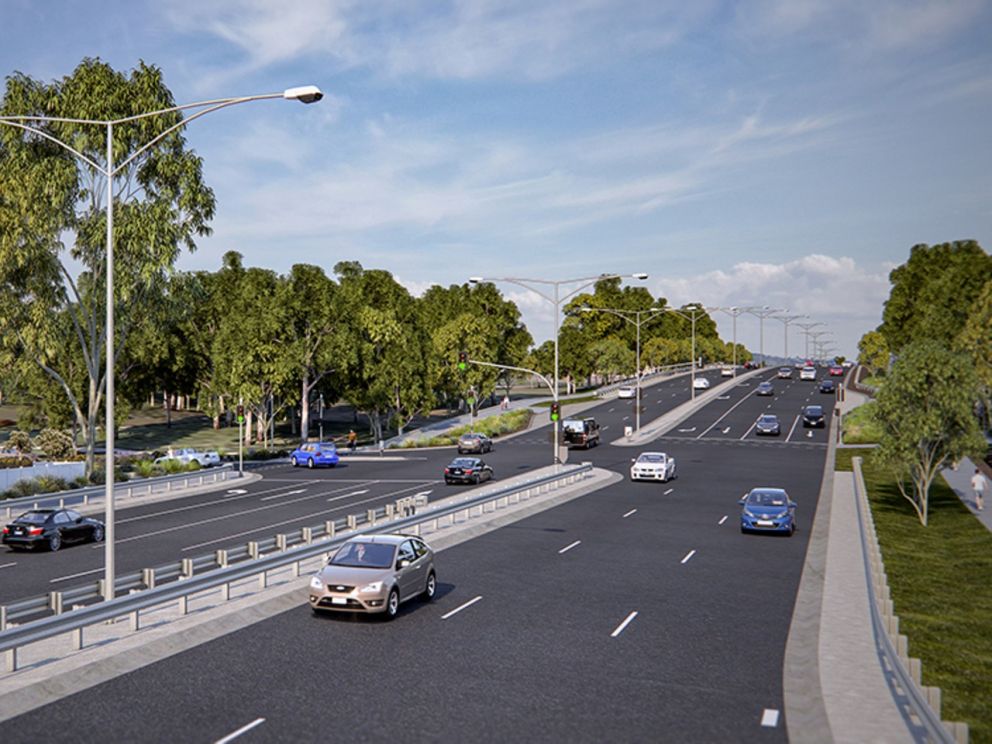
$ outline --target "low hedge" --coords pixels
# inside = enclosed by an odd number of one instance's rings
[[[503,435],[520,431],[528,427],[533,413],[527,409],[519,409],[495,416],[484,418],[476,422],[474,426],[465,425],[457,427],[441,435],[413,440],[409,439],[402,442],[399,446],[403,448],[412,448],[446,446],[452,446],[456,444],[459,437],[471,431],[481,433],[493,438]]]

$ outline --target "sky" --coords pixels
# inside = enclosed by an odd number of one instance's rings
[[[179,261],[180,268],[216,270],[228,249],[243,253],[246,263],[284,272],[301,261],[331,269],[341,259],[388,270],[414,293],[478,276],[561,280],[610,273],[649,273],[642,285],[675,304],[770,306],[826,324],[840,354],[854,357],[859,336],[879,324],[890,270],[905,261],[913,244],[973,238],[989,251],[992,238],[992,3],[982,0],[693,0],[434,0],[341,1],[191,0],[105,2],[4,0],[0,9],[0,70],[48,81],[70,74],[83,57],[97,57],[124,71],[143,61],[160,67],[177,103],[273,92],[297,85],[318,84],[326,98],[311,106],[281,100],[250,103],[207,116],[189,125],[186,142],[204,159],[204,175],[218,197],[212,235]],[[552,335],[553,306],[534,293],[503,282],[538,342]],[[759,321],[745,314],[737,320],[737,341],[759,349]],[[765,352],[783,353],[784,325],[765,321]],[[731,316],[716,312],[722,335],[731,338]],[[790,330],[790,352],[804,345],[794,324]]]

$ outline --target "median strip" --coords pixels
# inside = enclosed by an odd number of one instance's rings
[[[559,554],[562,554],[581,544],[581,540],[576,540],[576,541],[558,551]]]
[[[243,734],[255,728],[265,722],[266,718],[259,718],[220,739],[214,744],[226,744],[231,741],[232,741]]]
[[[472,605],[476,603],[482,599],[482,595],[479,595],[460,606],[442,616],[442,620],[448,619],[450,617]]]
[[[620,625],[611,633],[611,637],[615,637],[619,636],[633,619],[638,615],[638,611],[632,611]]]

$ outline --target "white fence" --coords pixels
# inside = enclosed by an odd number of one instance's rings
[[[27,480],[42,476],[56,477],[71,481],[85,474],[85,462],[41,462],[29,467],[0,469],[0,492],[6,491],[20,481]]]

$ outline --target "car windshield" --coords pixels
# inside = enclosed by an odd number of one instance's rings
[[[452,467],[469,468],[473,467],[477,464],[476,460],[468,458],[457,458],[451,462],[450,466]]]
[[[336,445],[333,443],[326,442],[328,443],[319,443],[318,448],[324,451],[330,451],[332,452],[336,450]]]
[[[329,565],[350,567],[382,569],[392,567],[395,545],[365,542],[351,542],[343,545],[331,560]]]
[[[788,367],[784,367],[780,368],[780,372],[791,373],[791,369]]]
[[[582,421],[572,420],[567,420],[562,423],[563,430],[575,433],[582,433],[584,430],[584,425]]]
[[[23,523],[34,524],[44,524],[52,512],[44,511],[30,511],[19,516],[16,521]]]
[[[764,424],[772,424],[777,423],[777,416],[769,414],[761,415],[760,422]]]
[[[815,416],[820,416],[823,412],[821,406],[810,406],[806,408],[806,415]]]
[[[649,463],[662,463],[666,460],[666,455],[659,453],[644,453],[639,456],[638,462]]]
[[[759,384],[759,387],[763,389],[767,389],[771,388],[771,384],[767,382],[763,382]]]
[[[480,438],[480,434],[475,434],[469,433],[471,434],[466,434],[462,435],[461,439],[464,440],[475,440]]]
[[[746,504],[754,506],[783,507],[787,505],[787,496],[784,492],[778,491],[754,491],[749,494]]]

